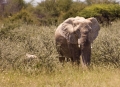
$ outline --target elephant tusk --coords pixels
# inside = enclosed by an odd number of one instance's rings
[[[80,48],[80,45],[77,46]]]
[[[93,48],[93,47],[91,43],[91,48]]]

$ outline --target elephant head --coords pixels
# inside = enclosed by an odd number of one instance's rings
[[[69,43],[76,44],[80,45],[85,43],[87,41],[91,43],[93,42],[98,35],[98,30],[99,32],[100,28],[99,24],[96,19],[92,17],[93,18],[84,19],[86,18],[80,17],[76,17],[74,18],[69,18],[62,23],[61,26],[62,27],[59,32],[60,32],[61,35],[66,38]]]
[[[64,21],[64,22],[59,25],[56,31],[56,37],[59,32],[59,36],[60,36],[65,39],[66,39],[67,43],[67,44],[71,44],[76,46],[81,50],[78,50],[82,58],[82,63],[85,65],[89,65],[90,63],[91,49],[91,45],[98,35],[98,33],[100,29],[99,23],[97,22],[96,18],[93,17],[86,19],[82,17],[77,17],[73,18],[69,18]],[[72,58],[74,59],[75,54],[76,56],[75,52],[70,52],[72,53],[73,53],[73,54]],[[64,40],[63,43],[64,45]],[[70,48],[69,50],[71,50]]]

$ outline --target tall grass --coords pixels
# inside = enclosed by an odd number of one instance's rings
[[[54,34],[55,28],[54,26],[48,27],[41,27],[33,25],[27,25],[23,24],[22,26],[17,27],[13,29],[10,28],[5,26],[6,27],[2,28],[1,29],[2,32],[0,32],[1,36],[0,45],[0,67],[2,70],[9,69],[19,70],[32,72],[40,72],[44,68],[49,71],[54,71],[54,69],[56,66],[57,62],[58,62],[56,57],[57,57],[58,53],[57,55],[56,50],[54,42]],[[33,54],[37,56],[38,58],[38,60],[27,60],[25,55],[27,54],[25,53]],[[3,31],[5,32],[7,33],[3,33]]]

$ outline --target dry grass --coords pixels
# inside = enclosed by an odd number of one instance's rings
[[[119,87],[120,77],[120,70],[118,69],[109,69],[101,67],[97,67],[89,71],[84,71],[75,69],[68,67],[64,67],[64,69],[60,71],[55,72],[50,74],[45,74],[31,75],[14,72],[8,72],[0,73],[0,87]]]

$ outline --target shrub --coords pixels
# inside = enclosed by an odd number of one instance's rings
[[[23,72],[32,73],[34,72],[35,73],[45,72],[50,73],[48,72],[53,72],[59,64],[58,65],[57,55],[54,42],[54,28],[56,27],[41,27],[33,25],[25,25],[23,24],[22,26],[14,28],[9,31],[12,34],[7,37],[0,40],[0,66],[1,64],[0,68],[3,70],[13,69],[14,70],[19,70]],[[33,54],[37,56],[38,58],[38,60],[35,59],[31,60],[26,59],[26,53]]]
[[[98,16],[104,13],[105,14],[106,14],[110,16],[114,16],[112,17],[116,16],[114,17],[120,17],[120,5],[116,4],[96,4],[89,6],[84,9],[78,13],[80,14],[78,15],[88,18],[89,17]],[[86,14],[87,13],[89,14]]]
[[[101,29],[99,33],[98,38],[94,41],[93,45],[92,54],[92,63],[94,63],[96,65],[106,65],[104,66],[110,65],[112,68],[112,66],[116,67],[120,67],[120,41],[119,39],[120,35],[119,37],[120,32],[119,30],[120,24],[119,26],[120,21],[117,21],[116,23],[115,21],[111,27],[107,27],[106,29],[106,27],[102,28]]]
[[[74,2],[71,6],[71,7],[68,11],[67,10],[63,16],[63,18],[64,20],[70,17],[76,17],[79,11],[83,10],[86,6],[84,3],[80,2]]]
[[[96,4],[89,6],[84,9],[77,14],[80,16],[82,16],[86,18],[92,17],[96,17],[100,23],[104,23],[104,21],[107,22],[113,21],[114,20],[120,18],[120,5],[116,4]]]
[[[9,18],[4,19],[3,24],[3,26],[0,31],[0,35],[1,37],[0,38],[6,38],[13,35],[11,34],[13,33],[10,33],[11,30],[15,30],[14,29],[19,27],[23,24],[36,24],[37,26],[38,23],[36,18],[35,20],[35,16],[31,13],[29,11],[22,9],[24,10],[22,10],[16,14],[12,15],[14,16],[9,16]]]
[[[36,20],[34,15],[28,11],[23,9],[22,11],[21,9],[21,11],[17,13],[12,16],[11,16],[6,20],[9,22],[13,22],[11,23],[17,22],[15,21],[22,22],[28,24],[32,24],[36,23],[37,20]]]

